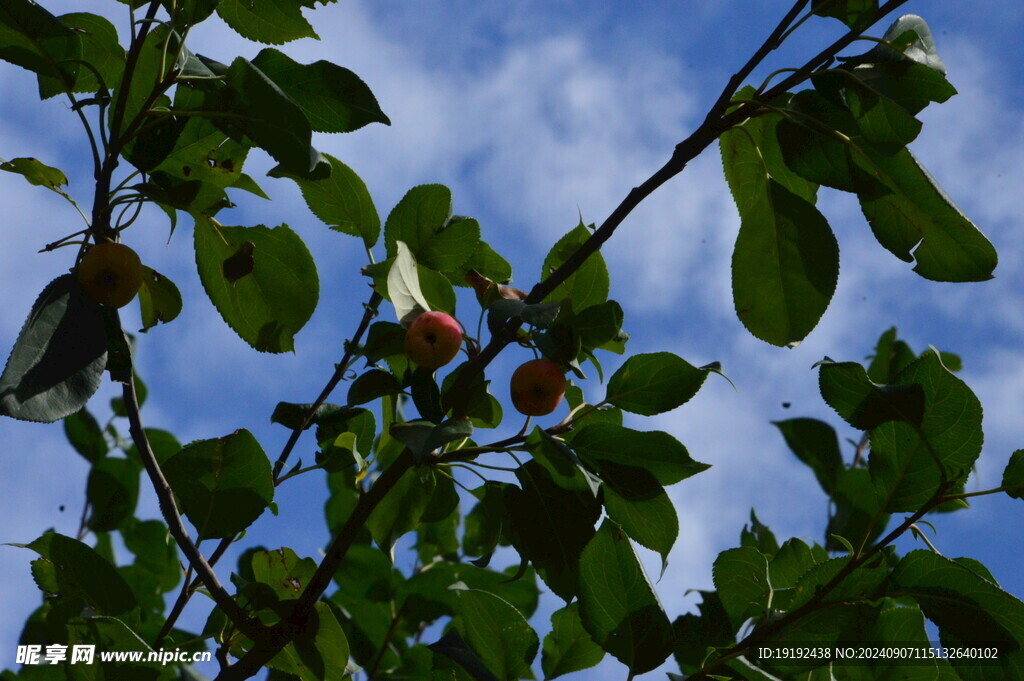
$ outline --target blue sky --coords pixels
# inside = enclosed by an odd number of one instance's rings
[[[818,329],[794,351],[769,347],[748,335],[733,315],[728,263],[739,222],[725,185],[716,148],[710,149],[627,219],[605,253],[612,276],[612,296],[624,306],[631,353],[669,349],[697,365],[720,360],[739,390],[713,379],[691,403],[672,413],[628,425],[673,432],[712,470],[670,489],[680,516],[681,535],[657,589],[671,617],[693,607],[685,590],[710,587],[710,565],[718,551],[734,545],[751,508],[780,535],[821,539],[827,507],[812,475],[792,458],[770,421],[799,415],[839,422],[818,397],[812,363],[824,357],[862,359],[891,324],[919,351],[929,343],[962,355],[965,379],[985,406],[985,449],[968,489],[995,487],[1009,453],[1024,445],[1019,413],[1024,397],[1024,285],[1020,217],[1024,212],[1024,108],[1016,94],[1024,84],[1019,36],[1024,28],[1024,6],[1017,2],[989,3],[982,14],[974,3],[913,0],[904,7],[928,20],[959,96],[922,114],[926,128],[912,149],[1001,252],[995,280],[981,284],[937,284],[919,278],[875,242],[852,198],[825,191],[820,204],[840,240],[842,270],[836,296]],[[347,1],[307,14],[323,41],[300,40],[285,49],[300,62],[328,58],[363,76],[394,124],[318,139],[318,147],[344,160],[364,178],[383,216],[412,185],[437,181],[453,188],[455,212],[479,219],[486,239],[512,262],[519,287],[532,286],[548,247],[578,219],[599,223],[632,186],[647,178],[696,124],[727,78],[769,31],[787,3],[755,1],[582,3],[530,0],[518,3]],[[321,307],[297,338],[295,355],[258,355],[232,334],[202,293],[193,263],[189,223],[184,219],[168,245],[165,218],[153,211],[126,238],[148,264],[173,278],[187,298],[180,320],[143,336],[138,357],[151,394],[143,414],[146,425],[170,429],[184,442],[250,428],[273,457],[288,435],[268,419],[277,400],[307,402],[317,394],[356,323],[367,289],[357,270],[366,260],[357,241],[327,230],[307,210],[291,183],[265,179],[272,203],[245,196],[223,221],[244,225],[289,223],[307,241],[321,271]],[[87,465],[65,445],[60,427],[0,421],[6,473],[0,481],[0,541],[26,542],[50,528],[76,533]],[[41,245],[78,228],[76,214],[58,199],[5,173],[0,182],[6,224],[0,229],[1,353],[6,355],[38,290],[69,266],[69,251],[36,256]],[[67,171],[71,193],[87,203],[90,173],[77,121],[59,100],[38,104],[31,75],[5,65],[0,78],[0,157],[33,156]],[[1024,596],[1019,533],[1021,502],[984,496],[969,511],[935,519],[941,552],[981,559],[1010,592]],[[319,529],[324,483],[310,474],[280,488],[281,516],[261,519],[250,536],[315,557],[326,539]],[[0,601],[6,604],[0,627],[0,667],[11,665],[23,618],[39,603],[24,550],[0,547]],[[237,54],[253,58],[261,46],[242,41],[215,20],[191,36],[191,48],[225,63]],[[791,48],[773,56],[762,74],[816,52],[841,29],[833,20],[817,20],[797,32]],[[509,349],[490,373],[498,396],[525,353]],[[65,0],[42,3],[56,13],[110,8],[111,2]],[[272,164],[259,151],[251,156],[246,172],[259,179]],[[622,666],[608,659],[590,678],[623,678]],[[139,515],[158,518],[154,496],[145,494]],[[105,419],[108,385],[89,407]],[[205,605],[197,604],[184,624],[200,628]],[[585,387],[590,396],[604,394],[594,378]],[[459,302],[468,318],[476,319],[469,299]],[[229,557],[219,570],[223,580],[235,561]],[[658,558],[642,554],[654,575]],[[309,461],[312,444],[297,449]]]

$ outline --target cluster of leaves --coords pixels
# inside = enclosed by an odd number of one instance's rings
[[[946,559],[931,546],[899,556],[890,543],[906,530],[923,537],[925,514],[954,512],[968,507],[963,487],[982,448],[982,409],[972,391],[951,372],[960,368],[959,357],[931,349],[918,355],[890,329],[880,337],[870,365],[823,360],[817,369],[822,397],[848,425],[863,432],[850,462],[844,461],[836,429],[821,420],[797,418],[775,423],[795,456],[810,468],[832,503],[823,545],[793,538],[782,543],[751,513],[751,524],[743,530],[739,547],[722,552],[714,562],[714,591],[703,592],[698,614],[686,614],[676,620],[676,658],[684,675],[714,668],[715,678],[739,679],[772,678],[840,679],[887,678],[979,679],[1010,678],[1021,668],[1024,603],[1003,590],[985,566],[971,558]],[[827,660],[760,659],[755,646],[795,644],[826,647],[863,646],[930,646],[926,620],[937,627],[942,645],[998,648],[999,658],[979,665],[977,659],[919,659],[911,665],[887,655],[846,666]],[[1001,488],[980,493],[1021,494],[1020,453],[1013,454]],[[884,538],[894,513],[912,514]]]
[[[818,324],[834,293],[839,271],[839,248],[828,222],[815,206],[819,185],[855,194],[874,235],[882,246],[905,262],[915,262],[914,271],[930,280],[964,282],[990,279],[997,262],[996,251],[974,224],[963,214],[907,148],[923,127],[915,116],[931,102],[944,102],[957,92],[947,80],[927,25],[919,17],[907,16],[895,21],[878,45],[860,56],[843,58],[839,67],[817,70],[809,78],[814,88],[783,94],[765,103],[752,86],[739,91],[734,102],[757,102],[762,111],[723,134],[720,143],[726,176],[742,219],[732,259],[734,301],[738,317],[755,336],[777,346],[794,346]]]
[[[162,208],[175,228],[179,210],[193,217],[195,261],[208,298],[240,338],[259,352],[287,352],[319,301],[317,268],[299,235],[286,226],[225,226],[215,217],[231,205],[229,189],[267,196],[241,168],[252,148],[262,148],[279,163],[270,174],[296,182],[311,211],[330,228],[361,240],[374,293],[322,397],[312,404],[279,403],[270,419],[293,432],[275,463],[247,429],[182,446],[170,432],[143,428],[139,410],[147,389],[133,370],[131,344],[118,315],[93,303],[70,274],[56,278],[40,295],[0,377],[0,413],[29,421],[63,421],[70,444],[91,464],[79,537],[48,533],[24,546],[38,554],[31,571],[45,599],[23,629],[22,644],[96,645],[100,652],[215,648],[224,680],[249,677],[265,664],[273,681],[324,681],[362,674],[368,678],[500,681],[533,677],[537,657],[546,679],[590,668],[610,654],[636,675],[658,668],[674,653],[682,673],[701,679],[991,678],[966,663],[937,661],[916,676],[900,676],[883,666],[816,671],[753,657],[754,643],[926,641],[925,618],[937,625],[944,643],[999,645],[999,674],[1021,667],[1023,607],[978,562],[919,550],[899,558],[889,544],[926,514],[965,507],[963,486],[981,447],[981,405],[952,373],[958,358],[931,351],[918,356],[891,331],[882,336],[870,367],[824,360],[818,368],[823,399],[851,426],[865,432],[851,463],[844,463],[835,430],[821,422],[798,418],[777,424],[794,453],[811,468],[834,503],[824,545],[778,541],[754,516],[738,547],[720,554],[699,613],[669,619],[633,547],[637,544],[667,560],[680,528],[666,488],[707,469],[671,434],[624,426],[625,415],[652,416],[678,408],[694,397],[718,364],[696,367],[669,352],[632,355],[608,377],[601,400],[587,404],[581,385],[591,367],[604,382],[599,350],[623,355],[628,336],[598,247],[616,226],[577,224],[545,257],[533,295],[510,287],[511,265],[484,240],[477,220],[453,214],[451,192],[440,184],[413,187],[382,221],[366,187],[352,168],[312,147],[312,132],[349,132],[386,118],[367,86],[348,70],[330,63],[298,64],[275,48],[226,65],[187,49],[189,30],[215,13],[244,37],[273,45],[316,34],[301,14],[314,0],[132,0],[132,40],[122,48],[113,24],[91,13],[54,17],[31,0],[10,0],[0,7],[0,58],[37,73],[41,98],[64,93],[82,118],[92,147],[97,187],[83,245],[125,234],[145,203]],[[838,277],[838,247],[814,202],[819,184],[854,192],[880,243],[927,278],[967,282],[990,277],[996,253],[905,149],[921,127],[913,115],[953,94],[923,21],[905,17],[868,53],[807,75],[815,89],[766,97],[764,88],[742,90],[722,113],[721,154],[742,221],[733,262],[737,312],[754,335],[779,346],[796,343],[817,325]],[[491,393],[485,361],[511,343],[552,360],[572,374],[565,420],[492,442],[476,441],[503,422],[502,402]],[[241,554],[227,593],[211,567],[269,509],[280,484],[313,471],[327,478],[325,522],[332,539],[321,562],[284,547],[255,546]],[[412,365],[404,352],[404,322],[425,309],[480,319],[465,335],[467,359],[441,375]],[[26,666],[3,679],[196,679],[187,665],[119,664]],[[139,297],[143,332],[176,318],[184,302],[171,280],[149,268]],[[820,0],[810,12],[840,19],[858,31],[874,23],[878,2]],[[64,172],[22,157],[0,166],[68,199]],[[86,407],[106,371],[126,386],[103,427]],[[177,629],[177,618],[199,590],[217,602],[200,633]],[[564,601],[543,640],[531,624],[542,586]],[[160,498],[163,521],[135,518],[143,470]],[[1002,492],[1024,495],[1024,453],[1016,453],[1006,471]],[[316,460],[285,465],[296,441],[308,429],[316,436]],[[207,562],[189,537],[181,516],[200,540],[220,540]],[[327,394],[352,373],[346,401],[329,404]],[[883,538],[892,513],[912,516]],[[397,321],[374,320],[386,299]],[[519,560],[503,570],[490,566],[495,555]],[[180,585],[176,602],[166,615],[164,597]],[[405,536],[412,564],[395,553]],[[114,185],[121,161],[135,168]]]

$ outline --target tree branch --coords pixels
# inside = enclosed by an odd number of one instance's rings
[[[646,198],[681,171],[725,131],[754,114],[758,106],[746,103],[727,115],[726,111],[735,92],[745,79],[779,43],[780,38],[808,1],[798,0],[773,32],[745,65],[731,78],[699,127],[688,137],[677,145],[670,159],[642,184],[632,189],[595,232],[553,273],[533,287],[525,302],[529,304],[538,303],[581,267],[588,257],[599,250],[632,211]],[[273,627],[264,641],[260,641],[235,664],[222,670],[215,681],[241,681],[252,676],[303,629],[316,601],[322,596],[359,531],[372,511],[413,464],[411,453],[406,449],[360,499],[348,520],[331,542],[324,559],[303,592],[291,616]],[[446,408],[451,408],[457,417],[465,411],[468,386],[514,337],[515,332],[523,322],[515,317],[493,334],[487,345],[467,363],[452,388]],[[850,31],[764,95],[767,101],[804,79],[819,66],[831,59],[865,30],[907,0],[890,0],[863,30]],[[286,458],[298,437],[299,430],[294,432],[279,462]],[[873,555],[873,551],[859,558],[861,563]],[[312,419],[313,408],[303,427]]]
[[[291,614],[272,628],[264,640],[260,641],[237,662],[219,673],[214,681],[241,681],[254,675],[297,635],[306,629],[309,616],[315,604],[326,590],[350,548],[372,512],[405,473],[413,467],[414,461],[410,451],[406,448],[399,456],[381,475],[367,492],[363,493],[349,517],[333,539],[324,558],[307,584]]]
[[[378,292],[374,291],[366,305],[363,317],[352,338],[347,345],[345,352],[331,377],[298,426],[294,428],[274,465],[273,474],[275,485],[279,482],[281,473],[302,432],[308,427],[318,410],[326,401],[343,378],[346,370],[354,359],[355,351],[363,335],[374,317],[383,298]],[[154,644],[154,648],[169,634],[201,581],[198,576],[191,584],[184,585],[169,614]],[[214,565],[233,542],[234,538],[225,538],[220,542],[211,556],[209,564]]]
[[[266,629],[258,621],[249,618],[223,587],[210,565],[189,537],[174,498],[172,490],[161,469],[143,427],[133,379],[129,378],[123,385],[122,394],[130,425],[129,432],[157,495],[160,509],[171,534],[213,599],[240,631],[255,641],[265,638]]]

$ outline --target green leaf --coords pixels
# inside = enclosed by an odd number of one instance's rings
[[[305,178],[326,177],[331,167],[311,145],[312,128],[304,113],[277,85],[249,61],[238,56],[225,73],[223,88],[207,93],[203,103],[203,116],[237,141],[249,140],[266,151],[281,164],[281,170]]]
[[[501,681],[513,681],[530,675],[530,666],[539,648],[539,638],[520,612],[507,602],[495,595],[481,590],[455,588],[458,616],[453,623],[485,665]]]
[[[451,442],[466,439],[472,435],[473,429],[471,422],[467,419],[450,419],[440,424],[419,420],[397,423],[391,426],[390,432],[393,437],[409,448],[415,460],[422,461],[430,452],[443,447]]]
[[[455,273],[453,283],[465,287],[469,284],[464,279],[465,275],[471,270],[498,283],[508,283],[512,277],[512,266],[488,244],[481,240],[477,245],[471,256],[462,266],[465,272]]]
[[[816,89],[838,104],[847,108],[854,120],[864,143],[872,149],[887,154],[895,154],[916,139],[922,128],[922,123],[901,105],[870,87],[854,74],[842,69],[814,76],[813,82]]]
[[[173,434],[163,430],[151,428],[145,428],[145,432],[158,463],[162,466],[170,457],[176,454],[182,449],[181,445]],[[141,463],[141,459],[134,444],[128,449],[128,457]]]
[[[134,514],[139,494],[139,476],[142,468],[134,460],[106,457],[93,464],[89,474],[86,495],[91,511],[87,524],[90,529],[97,532],[106,532],[117,529]]]
[[[108,444],[98,423],[89,411],[84,407],[64,418],[63,422],[65,435],[72,447],[88,461],[94,463],[105,456],[109,450]]]
[[[741,547],[752,547],[765,554],[768,559],[772,559],[779,549],[778,541],[771,529],[760,521],[752,507],[750,514],[750,525],[744,525],[740,535]]]
[[[348,406],[355,406],[373,401],[385,395],[397,394],[402,392],[402,386],[392,374],[386,371],[378,369],[372,369],[357,377],[350,387],[348,394]]]
[[[1020,499],[1024,498],[1024,449],[1014,451],[1011,456],[1004,470],[1002,481],[1002,486],[1006,488],[1006,494],[1012,498]]]
[[[544,468],[558,486],[570,491],[578,492],[589,491],[597,497],[599,484],[594,475],[583,468],[578,458],[566,443],[554,437],[538,427],[534,427],[524,444],[534,460]]]
[[[400,537],[416,528],[423,514],[431,500],[436,483],[433,471],[428,467],[413,467],[403,475],[384,499],[372,512],[367,522],[368,528],[376,544],[394,560],[394,546]]]
[[[699,591],[703,601],[697,605],[700,614],[688,613],[678,617],[672,625],[676,635],[675,658],[682,672],[689,674],[695,673],[704,663],[710,648],[723,648],[735,643],[734,633],[718,594],[714,591]]]
[[[1011,679],[1019,673],[1024,655],[1024,604],[989,580],[959,563],[927,550],[915,550],[904,556],[891,576],[891,588],[898,594],[913,597],[920,605],[926,617],[938,626],[942,642],[948,646],[996,646],[1001,649],[998,660],[985,667],[985,675],[963,676],[971,681],[982,678]],[[977,661],[952,659],[954,669],[968,671]]]
[[[812,470],[823,490],[831,496],[835,490],[837,478],[843,469],[843,462],[839,447],[838,437],[831,426],[820,420],[808,418],[796,418],[784,421],[771,422],[779,429],[791,451],[799,459]]]
[[[492,593],[510,604],[525,617],[530,618],[537,609],[539,592],[534,571],[528,568],[520,573],[519,566],[511,566],[503,571],[484,569],[465,563],[455,563],[444,561],[436,561],[397,586],[396,607],[404,607],[409,619],[416,621],[431,622],[446,615],[455,617],[458,613],[458,595],[452,587],[456,587],[461,583],[470,588]]]
[[[422,185],[413,188],[402,198],[389,215],[385,225],[385,241],[388,257],[394,257],[398,252],[398,242],[404,242],[421,265],[432,270],[461,276],[464,272],[464,265],[478,252],[480,229],[478,224],[474,219],[451,215],[451,191],[443,185]]]
[[[892,327],[881,335],[867,371],[869,379],[876,384],[893,383],[900,371],[916,359],[916,355],[905,342],[896,338],[896,327]]]
[[[362,179],[344,163],[332,156],[323,154],[331,165],[331,175],[326,179],[311,180],[288,174],[299,186],[309,208],[319,219],[336,231],[362,238],[367,248],[372,248],[377,242],[380,231],[380,220],[370,195]]]
[[[235,31],[246,39],[267,44],[279,45],[294,40],[306,37],[319,38],[311,26],[301,13],[301,4],[293,0],[221,0],[216,9],[219,16]]]
[[[110,91],[120,83],[125,63],[125,50],[120,45],[116,28],[106,19],[95,14],[85,13],[62,14],[60,21],[78,34],[82,50],[81,59],[93,68],[82,65],[74,65],[77,70],[77,76],[71,91],[77,93],[93,93],[103,90]],[[39,79],[40,96],[44,99],[67,91],[65,83],[51,76],[40,74]]]
[[[831,583],[838,574],[844,570],[854,557],[848,555],[819,562],[800,577],[795,587],[789,607],[795,609],[802,607],[815,598],[819,598],[819,603],[831,603],[850,602],[858,600],[874,600],[879,594],[879,590],[884,588],[884,583],[888,575],[887,559],[883,556],[878,556],[850,572],[825,595],[821,595],[821,591],[824,586]]]
[[[421,235],[417,254],[418,260],[422,265],[440,272],[462,273],[465,265],[476,252],[480,241],[480,227],[476,220],[459,216],[453,216],[445,222],[443,229],[432,234]]]
[[[417,275],[421,291],[431,310],[439,310],[454,316],[457,302],[454,290],[448,278],[442,274],[421,265],[417,265]]]
[[[773,591],[772,598],[772,610],[786,611],[790,609],[790,604],[794,589],[799,582],[800,578],[818,563],[819,559],[806,543],[793,537],[780,546],[770,558],[768,568],[769,581]]]
[[[869,463],[872,481],[886,512],[915,511],[929,500],[944,480],[964,482],[982,448],[982,408],[978,399],[964,383],[943,367],[937,353],[929,352],[902,371],[897,378],[898,383],[919,385],[924,393],[925,410],[920,424],[890,421],[872,430]]]
[[[601,527],[588,542],[580,558],[579,591],[579,611],[583,626],[599,646],[628,667],[632,676],[656,669],[671,653],[674,640],[672,627],[628,539],[613,521],[605,520]]]
[[[480,500],[466,515],[464,520],[463,549],[466,554],[472,556],[488,556],[497,548],[505,521],[505,506],[504,495],[509,483],[488,481],[471,492]]]
[[[660,352],[635,355],[627,360],[610,378],[605,401],[624,410],[642,415],[649,416],[672,410],[687,402],[698,392],[707,376],[709,368],[696,368],[672,353]]]
[[[414,255],[418,255],[428,241],[443,228],[451,215],[452,193],[447,187],[437,184],[415,186],[409,190],[392,210],[385,223],[385,243],[388,257],[397,255],[397,245],[399,241],[405,242]]]
[[[589,256],[577,270],[549,294],[545,300],[552,301],[568,300],[575,312],[579,313],[589,307],[606,301],[609,293],[610,281],[604,259],[600,252],[595,252]],[[541,280],[545,279],[568,259],[593,233],[582,222],[555,243],[543,262]]]
[[[376,121],[390,126],[390,120],[380,109],[379,104],[367,85],[352,71],[327,61],[321,60],[307,65],[299,64],[278,50],[268,48],[261,51],[253,61],[254,65],[279,86],[285,93],[306,115],[313,129],[318,132],[337,133],[351,132]]]
[[[813,0],[811,8],[812,13],[822,16],[837,18],[852,29],[861,30],[867,28],[878,9],[878,0]]]
[[[117,101],[126,88],[125,103],[118,132],[122,133],[143,112],[143,106],[149,103],[155,84],[161,81],[174,66],[174,60],[165,56],[175,52],[179,46],[179,35],[170,31],[167,25],[154,25],[146,36],[138,52],[138,57],[129,82],[115,83],[115,90],[111,94],[113,101]],[[131,159],[134,146],[133,140],[128,140],[121,152],[126,159]],[[113,126],[116,107],[111,106],[108,110],[108,125]]]
[[[603,502],[609,518],[617,522],[628,536],[639,544],[660,554],[663,572],[667,566],[668,556],[678,536],[679,526],[675,509],[665,490],[651,473],[643,469],[605,461],[597,461],[598,472],[604,482],[603,493]]]
[[[948,82],[943,74],[922,63],[909,61],[905,61],[858,65],[850,71],[866,85],[905,108],[910,114],[917,114],[932,102],[944,102],[957,93],[956,89]]]
[[[892,156],[872,155],[874,165],[885,179],[890,191],[879,196],[859,194],[862,209],[876,237],[884,247],[905,262],[917,261],[913,270],[924,278],[936,281],[984,281],[990,279],[997,262],[997,254],[991,243],[960,210],[910,152],[905,149]]]
[[[547,681],[563,675],[593,667],[603,659],[605,653],[591,638],[583,627],[579,613],[579,604],[575,602],[551,614],[552,631],[543,639],[542,668]]]
[[[34,158],[28,157],[22,157],[0,163],[0,170],[22,175],[30,184],[55,189],[68,184],[68,180],[65,174],[60,169],[46,165]]]
[[[431,308],[421,289],[420,269],[411,250],[404,242],[398,242],[396,247],[397,253],[387,270],[386,283],[387,296],[394,305],[397,319],[403,321]]]
[[[229,326],[252,347],[263,352],[288,352],[294,349],[294,336],[310,318],[317,303],[319,292],[319,281],[312,257],[299,236],[286,225],[270,228],[265,227],[217,226],[208,217],[196,220],[195,233],[196,258],[201,281],[211,300]],[[225,271],[226,262],[244,249],[251,250],[251,272],[231,281]]]
[[[257,550],[251,556],[252,581],[269,586],[280,600],[293,600],[299,597],[316,570],[317,562],[311,558],[299,558],[295,551],[287,547],[284,547],[273,551]]]
[[[120,532],[126,548],[135,555],[135,564],[147,570],[157,577],[161,590],[167,592],[174,588],[182,579],[182,573],[179,562],[177,548],[164,523],[158,520],[141,521],[130,519],[121,525]]]
[[[816,92],[804,91],[794,96],[792,108],[801,113],[796,123],[787,121],[779,125],[778,138],[788,165],[805,178],[839,189],[857,193],[864,214],[877,240],[888,250],[905,262],[917,261],[913,270],[925,278],[940,281],[983,281],[991,278],[997,261],[996,249],[949,198],[906,148],[890,155],[872,149],[863,138],[850,112]],[[835,131],[829,135],[821,129]]]
[[[80,410],[99,387],[107,359],[107,336],[101,311],[98,305],[85,296],[73,275],[65,274],[50,282],[36,300],[12,350],[0,380],[0,414],[27,421],[54,422]]]
[[[331,607],[327,603],[317,602],[314,607],[314,612],[307,626],[270,664],[279,664],[285,660],[290,672],[303,681],[331,681],[342,678],[345,674],[349,659],[349,647],[347,638]]]
[[[58,81],[68,90],[74,85],[80,65],[74,61],[82,57],[82,42],[79,36],[39,4],[30,0],[6,0],[0,8],[0,58],[13,64]],[[40,97],[45,99],[48,95],[40,82]]]
[[[456,629],[451,629],[440,639],[427,647],[436,654],[442,655],[451,662],[445,662],[441,659],[435,658],[431,681],[464,681],[468,679],[478,681],[499,681]],[[452,663],[459,665],[456,668]]]
[[[111,564],[87,545],[77,540],[51,531],[43,535],[28,545],[16,544],[11,545],[32,549],[50,564],[61,595],[68,597],[81,596],[100,613],[106,615],[119,615],[128,612],[137,605],[128,585]]]
[[[608,462],[645,469],[651,473],[661,485],[671,485],[710,468],[710,466],[693,460],[684,446],[672,436],[662,431],[641,432],[610,423],[594,423],[586,426],[572,438],[571,445],[584,462]]]
[[[848,550],[837,537],[844,538],[855,546],[868,545],[882,534],[888,524],[889,516],[883,509],[883,501],[876,495],[869,471],[862,468],[843,470],[838,477],[832,497],[836,506],[827,526],[825,547],[830,551],[844,551]]]
[[[615,340],[621,332],[624,317],[621,306],[615,300],[606,302],[591,306],[567,321],[568,325],[578,333],[582,347],[591,350]]]
[[[226,201],[224,189],[235,186],[243,177],[242,169],[249,153],[249,145],[231,138],[210,120],[198,117],[186,118],[177,125],[173,125],[171,119],[164,119],[151,128],[153,135],[141,136],[132,150],[131,159],[135,165],[147,170],[153,165],[155,171],[185,181],[203,183],[203,188],[189,210],[194,214],[210,211],[210,206],[217,205],[217,201]],[[203,92],[189,88],[178,88],[175,93],[174,109],[187,109],[204,107]]]
[[[715,560],[712,572],[715,586],[735,632],[748,618],[760,618],[767,612],[771,590],[767,558],[754,546],[725,550]]]
[[[182,307],[182,301],[180,293],[174,283],[165,276],[146,266],[143,266],[143,281],[139,291],[139,298],[142,326],[141,332],[145,332],[160,323],[168,323],[176,318],[180,314]]]
[[[916,426],[921,423],[925,413],[925,394],[922,386],[914,384],[892,385],[878,385],[870,380],[863,366],[854,362],[836,363],[826,357],[819,365],[819,386],[823,399],[850,425],[861,430],[871,430],[888,421],[902,421]]]
[[[164,7],[172,17],[177,27],[191,27],[207,19],[214,11],[221,0],[161,0]],[[171,12],[172,7],[175,11]]]
[[[505,530],[509,539],[524,560],[529,560],[551,590],[568,603],[576,594],[580,554],[594,532],[594,524],[600,516],[601,506],[590,492],[573,492],[560,488],[540,464],[530,461],[519,468],[516,473],[522,488],[509,487],[504,494],[508,525]]]
[[[738,317],[753,335],[773,345],[791,347],[803,340],[817,324],[826,310],[835,290],[839,265],[838,245],[826,220],[814,206],[790,191],[769,176],[749,141],[740,132],[732,132],[731,143],[723,137],[723,159],[726,163],[726,175],[741,215],[741,225],[732,260],[734,302]]]
[[[780,113],[766,112],[756,117],[748,119],[739,126],[723,135],[720,142],[724,164],[751,163],[755,165],[749,169],[756,174],[764,170],[771,178],[791,192],[811,204],[816,203],[818,184],[806,179],[789,168],[785,161],[777,136],[778,125],[786,119]],[[751,99],[755,97],[754,86],[746,86],[737,92],[735,99]],[[792,95],[785,93],[771,102],[773,106],[784,107],[790,102]]]
[[[420,564],[428,564],[435,560],[459,560],[459,541],[457,533],[461,520],[461,515],[458,510],[458,494],[452,479],[439,475],[436,479],[437,484],[430,503],[422,516],[420,525],[416,531],[415,549]]]
[[[229,538],[242,531],[258,518],[273,500],[274,492],[270,462],[261,446],[249,431],[243,429],[222,438],[197,441],[187,445],[163,463],[164,472],[181,503],[183,511],[203,538]]]

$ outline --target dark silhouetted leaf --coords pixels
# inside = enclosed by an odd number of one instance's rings
[[[97,304],[86,297],[73,275],[65,274],[48,284],[35,302],[12,350],[0,380],[0,414],[27,421],[54,422],[80,410],[99,387],[107,359],[107,337],[102,312]]]
[[[798,418],[773,423],[781,432],[787,444],[796,457],[812,470],[823,490],[830,495],[834,492],[837,478],[843,467],[838,438],[833,428],[823,421],[807,418]]]
[[[327,61],[321,60],[307,65],[299,64],[278,50],[268,48],[261,51],[253,61],[254,65],[279,86],[305,113],[313,129],[318,132],[341,133],[354,131],[370,123],[377,122],[390,126],[390,120],[380,109],[379,104],[367,85],[352,71]]]
[[[553,679],[563,675],[593,667],[603,659],[605,653],[591,638],[584,628],[580,619],[578,603],[573,603],[551,614],[552,631],[543,639],[542,666],[546,679]]]

